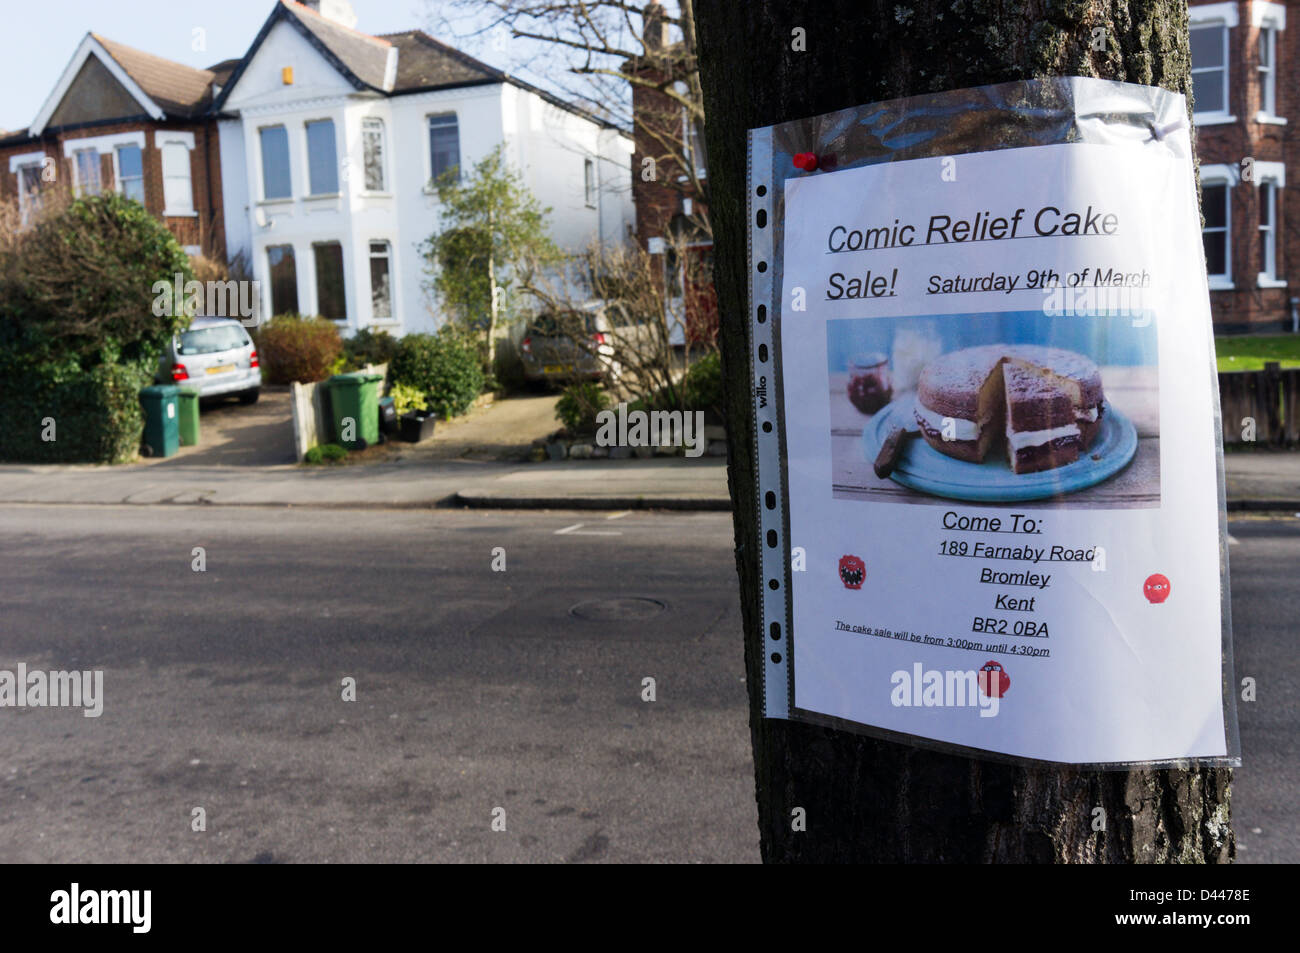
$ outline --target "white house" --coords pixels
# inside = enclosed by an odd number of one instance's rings
[[[263,315],[294,311],[336,319],[346,334],[367,327],[386,328],[395,334],[433,330],[443,321],[430,294],[419,245],[438,228],[440,214],[430,181],[451,166],[467,168],[500,145],[542,204],[551,207],[552,237],[563,247],[576,250],[593,240],[623,241],[632,229],[631,138],[621,130],[417,31],[370,37],[353,29],[356,19],[347,0],[278,1],[249,50],[217,96],[226,238],[231,257],[243,251],[263,289]]]

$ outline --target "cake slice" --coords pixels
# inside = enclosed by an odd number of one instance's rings
[[[991,345],[951,352],[932,362],[925,368],[919,380],[915,417],[922,436],[933,447],[946,455],[965,461],[979,463],[1000,440],[1005,408],[1002,376],[998,368],[1003,359],[1003,345]]]
[[[1047,379],[1069,396],[1075,411],[1075,422],[1080,427],[1081,450],[1089,448],[1100,430],[1100,421],[1105,406],[1100,373],[1095,363],[1083,355],[1058,348],[1033,345],[1022,345],[1014,348],[1014,352],[1009,355],[1009,360],[1017,361],[1025,368]]]
[[[1006,452],[1013,472],[1018,474],[1035,472],[1067,465],[1077,459],[1083,443],[1073,396],[1037,368],[1009,359],[1001,368],[1004,381],[1006,408]]]

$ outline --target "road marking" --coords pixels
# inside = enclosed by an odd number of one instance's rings
[[[622,536],[621,531],[582,531],[582,527],[586,525],[585,523],[578,523],[562,529],[555,531],[554,535],[573,535],[596,536]]]
[[[631,514],[632,511],[622,511],[610,515],[605,518],[608,520],[612,520],[619,519],[626,516]]]
[[[1236,545],[1241,542],[1230,534],[1227,535],[1228,543],[1231,545]]]

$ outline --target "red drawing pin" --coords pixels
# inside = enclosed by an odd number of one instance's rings
[[[988,697],[1001,697],[1007,693],[1011,680],[999,662],[990,660],[983,665],[978,675],[978,681],[981,693]]]
[[[818,160],[816,154],[812,152],[804,152],[793,155],[793,163],[795,167],[808,172],[815,171],[818,166]]]
[[[1153,604],[1163,603],[1169,596],[1171,588],[1170,582],[1166,576],[1156,573],[1146,579],[1143,586],[1143,592],[1146,598]]]

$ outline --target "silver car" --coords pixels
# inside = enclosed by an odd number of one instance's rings
[[[236,394],[245,405],[255,403],[260,395],[261,377],[260,363],[255,347],[244,326],[235,319],[212,317],[195,317],[188,329],[176,335],[161,361],[159,379],[163,382],[197,386],[201,399]]]

